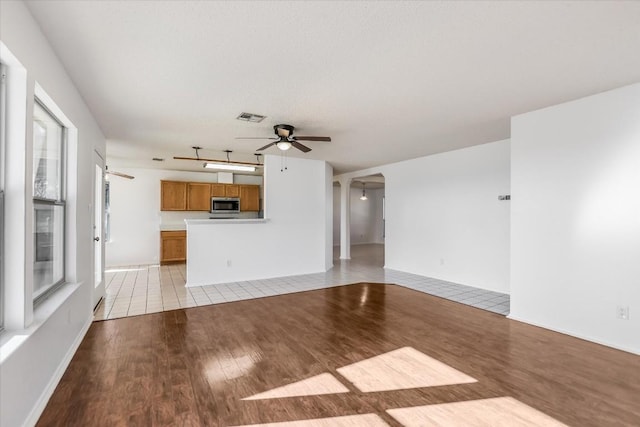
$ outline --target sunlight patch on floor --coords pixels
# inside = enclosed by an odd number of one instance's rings
[[[411,347],[405,347],[337,369],[338,372],[352,383],[360,390],[364,392],[374,392],[449,385],[472,383],[477,382],[477,380],[441,362],[422,353]]]
[[[543,413],[511,397],[500,397],[495,398],[457,402],[387,410],[385,411],[405,427],[448,426],[483,427],[489,426],[496,427],[558,427],[566,425]]]

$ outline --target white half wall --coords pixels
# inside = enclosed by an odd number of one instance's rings
[[[265,160],[265,222],[245,224],[239,223],[225,223],[187,224],[187,286],[195,286],[276,277],[323,272],[332,267],[331,255],[332,205],[332,168],[324,161],[288,158],[288,170],[280,172],[280,156],[266,155]]]
[[[530,323],[636,353],[640,351],[640,83],[514,117],[512,121],[512,185],[513,189],[511,243],[511,317]],[[629,320],[617,319],[617,307],[629,307]]]
[[[169,180],[218,183],[217,173],[205,172],[176,171],[157,169],[130,168],[118,167],[116,163],[109,168],[134,176],[133,181],[114,176],[109,178],[110,184],[110,239],[106,244],[106,266],[117,266],[158,263],[160,251],[160,225],[171,225],[185,229],[184,218],[205,219],[209,217],[209,212],[164,212],[160,210],[160,180]],[[261,185],[263,177],[235,174],[234,183]]]
[[[510,151],[508,139],[491,143],[387,165],[379,169],[385,177],[386,215],[385,267],[499,292],[509,293],[509,225],[510,205],[508,201],[499,201],[498,196],[510,193],[509,159]]]
[[[382,210],[384,193],[384,189],[371,189],[366,191],[368,199],[365,201],[359,200],[362,193],[362,189],[357,187],[350,190],[351,207],[350,214],[350,239],[352,245],[365,244],[380,244],[384,243],[383,234],[383,215]],[[333,245],[336,246],[340,244],[340,186],[333,186],[333,201],[334,205],[333,214]]]
[[[12,305],[21,304],[23,308],[22,319],[13,319],[0,337],[0,426],[34,425],[92,320],[93,256],[92,204],[93,156],[94,150],[105,156],[105,138],[82,98],[24,3],[20,2],[2,2],[0,17],[0,40],[26,70],[26,80],[21,91],[22,101],[21,111],[12,110],[9,114],[8,128],[14,125],[11,118],[20,113],[23,118],[21,126],[26,137],[10,143],[22,147],[22,155],[9,157],[12,173],[22,170],[23,175],[18,186],[10,186],[5,207],[12,205],[12,200],[21,200],[25,215],[17,221],[5,223],[5,227],[24,231],[23,235],[15,236],[13,251],[21,249],[21,261],[12,266],[31,272],[32,264],[23,260],[32,258],[33,245],[31,164],[34,91],[37,82],[77,130],[78,140],[77,145],[69,147],[70,164],[77,164],[77,173],[69,172],[67,195],[67,230],[68,244],[66,277],[76,283],[64,285],[34,309],[32,302],[33,274],[24,274],[21,279],[4,282]],[[17,293],[21,301],[12,299]],[[21,164],[19,159],[28,160]]]

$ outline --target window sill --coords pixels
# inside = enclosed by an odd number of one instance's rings
[[[14,352],[50,318],[52,314],[58,310],[81,285],[81,283],[68,283],[61,286],[53,293],[34,308],[34,316],[33,321],[28,328],[19,330],[5,329],[0,335],[0,365]]]

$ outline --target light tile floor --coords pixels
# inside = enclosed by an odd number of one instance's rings
[[[105,272],[106,296],[96,309],[94,320],[104,320],[191,307],[229,302],[332,287],[361,282],[391,283],[503,315],[508,314],[510,305],[509,295],[408,273],[383,268],[383,245],[361,245],[352,247],[352,259],[347,261],[334,258],[334,268],[324,273],[311,274],[196,287],[185,287],[186,265],[182,264],[169,266],[145,265],[110,268]]]

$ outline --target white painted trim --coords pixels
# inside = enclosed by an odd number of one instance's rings
[[[520,322],[570,336],[608,347],[618,350],[624,351],[636,355],[640,355],[640,348],[636,349],[631,348],[617,345],[613,343],[586,335],[578,334],[559,328],[555,328],[541,323],[529,321],[519,317],[509,314],[507,317],[508,319]]]
[[[93,316],[90,316],[85,324],[56,369],[49,382],[42,392],[36,403],[29,414],[22,427],[28,427],[35,426],[62,377],[67,368],[89,329],[93,321]]]
[[[29,326],[31,309],[27,307],[27,299],[31,297],[31,293],[27,291],[27,285],[25,265],[27,216],[26,205],[26,187],[29,174],[25,172],[27,139],[27,107],[29,96],[27,70],[4,44],[0,40],[0,60],[6,67],[7,77],[6,88],[6,117],[4,158],[12,161],[4,160],[4,191],[5,195],[4,216],[4,324],[5,330],[21,330]]]

